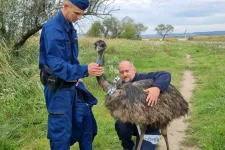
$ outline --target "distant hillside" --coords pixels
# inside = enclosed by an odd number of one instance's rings
[[[194,36],[192,37],[197,36],[206,36],[221,35],[225,35],[225,31],[211,31],[207,32],[200,32],[186,33],[186,34],[187,37]],[[158,38],[162,37],[158,34],[145,34],[143,35],[140,36],[144,39],[147,38]],[[173,34],[169,34],[168,37],[179,38],[184,38],[184,34],[182,33],[171,33]],[[77,33],[78,37],[83,37],[86,35],[83,33],[78,33],[78,35]]]
[[[225,35],[225,31],[212,31],[210,32],[193,32],[193,34],[200,35],[209,35],[207,36],[216,35]]]
[[[211,31],[207,32],[200,32],[186,33],[186,34],[187,37],[194,36],[192,37],[197,36],[208,36],[221,35],[225,35],[225,31]],[[158,38],[162,37],[158,34],[146,34],[141,36],[143,37],[141,38]],[[168,37],[180,38],[184,37],[184,34],[182,33],[171,33],[173,34],[169,34]]]

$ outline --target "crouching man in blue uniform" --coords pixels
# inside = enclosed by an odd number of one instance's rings
[[[97,127],[91,108],[98,102],[93,95],[87,91],[84,85],[81,81],[81,78],[87,77],[88,75],[99,76],[103,74],[104,68],[95,63],[91,63],[87,65],[80,65],[78,59],[78,46],[77,33],[72,24],[74,22],[81,18],[84,13],[85,9],[87,9],[89,5],[89,0],[65,0],[63,4],[63,9],[54,17],[44,24],[41,35],[40,41],[39,67],[41,70],[40,75],[44,88],[44,94],[46,102],[46,106],[48,111],[48,138],[50,141],[50,146],[52,150],[69,150],[71,145],[78,141],[80,145],[81,150],[92,150],[92,142],[94,137],[97,133]]]
[[[171,79],[171,74],[167,72],[163,71],[159,72],[145,73],[142,74],[136,73],[136,70],[132,63],[128,60],[123,60],[125,61],[121,61],[119,65],[119,69],[120,75],[123,80],[123,82],[132,82],[140,80],[148,79],[152,79],[154,80],[153,87],[149,88],[144,91],[149,93],[146,99],[146,104],[147,102],[148,106],[152,106],[157,103],[158,98],[160,94],[160,92],[162,92],[167,89],[170,83]],[[139,140],[139,135],[138,130],[135,124],[132,124],[128,122],[126,123],[120,122],[122,121],[117,120],[115,124],[115,128],[119,137],[119,138],[122,142],[122,147],[126,150],[132,150],[137,148]],[[141,147],[141,150],[155,150],[157,144],[160,138],[160,134],[159,129],[156,129],[148,127],[145,133],[143,143]],[[136,147],[133,146],[135,145],[132,140],[132,136],[136,136]]]

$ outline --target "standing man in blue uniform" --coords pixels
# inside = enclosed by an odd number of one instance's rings
[[[96,98],[90,93],[86,89],[84,85],[81,81],[81,78],[87,77],[89,75],[98,76],[102,75],[104,68],[95,63],[91,63],[87,65],[80,65],[78,59],[78,46],[77,33],[71,22],[75,22],[80,19],[89,5],[89,0],[64,0],[62,11],[61,11],[54,17],[44,24],[40,39],[40,46],[39,67],[41,70],[41,80],[44,85],[44,92],[48,114],[48,134],[47,136],[50,141],[50,146],[52,150],[69,150],[71,145],[78,141],[81,150],[92,150],[92,142],[94,137],[97,133],[97,126],[92,112],[91,107],[97,103]]]
[[[146,104],[147,102],[148,106],[152,106],[156,104],[160,93],[167,89],[170,83],[171,79],[171,74],[167,72],[162,71],[160,72],[144,73],[142,74],[136,73],[136,70],[132,63],[128,60],[123,60],[125,61],[121,61],[119,65],[119,69],[120,75],[123,80],[123,82],[132,82],[140,80],[149,79],[153,79],[154,81],[153,87],[147,89],[144,91],[149,93],[146,99]],[[122,142],[122,147],[126,150],[133,150],[135,145],[133,141],[132,140],[132,136],[137,136],[136,141],[136,148],[139,141],[139,134],[136,125],[129,123],[130,122],[124,123],[120,121],[118,119],[115,124],[115,128],[119,137],[119,138]],[[159,141],[160,135],[159,129],[155,129],[148,127],[145,133],[145,136],[147,136],[148,141],[144,140],[142,145],[141,150],[155,150],[157,142],[155,141]]]

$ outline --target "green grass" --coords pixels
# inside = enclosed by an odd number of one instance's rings
[[[225,52],[224,43],[214,42],[184,42],[164,41],[166,42],[150,41],[114,40],[106,40],[108,47],[106,52],[105,73],[109,80],[111,80],[118,75],[117,67],[120,60],[131,59],[136,67],[138,72],[148,72],[164,70],[171,72],[172,76],[172,82],[176,87],[180,88],[180,82],[182,79],[183,71],[187,69],[193,71],[197,81],[197,87],[194,92],[192,100],[192,105],[189,134],[187,144],[198,144],[201,149],[210,150],[223,150],[225,145],[225,99],[225,87],[224,83],[225,79],[225,65],[224,67]],[[19,57],[12,56],[3,41],[0,41],[0,134],[0,149],[6,150],[10,149],[33,150],[49,150],[49,144],[46,137],[47,123],[47,113],[43,96],[43,88],[39,81],[38,58],[38,40],[31,39],[22,49]],[[98,125],[98,134],[95,139],[93,145],[93,149],[100,150],[121,150],[120,142],[114,129],[115,120],[111,117],[109,112],[104,105],[104,97],[105,93],[99,87],[94,76],[83,79],[87,88],[98,98],[99,102],[93,109]],[[96,61],[96,54],[93,44],[97,39],[82,39],[80,41],[80,54],[79,58],[81,65]],[[192,65],[187,65],[185,59],[187,53],[192,56]],[[78,150],[78,144],[76,144],[70,149]]]
[[[190,51],[190,52],[193,57],[193,63],[191,67],[197,79],[197,87],[194,93],[193,101],[193,109],[191,123],[191,128],[190,133],[192,142],[196,141],[202,149],[211,150],[221,150],[225,149],[225,104],[225,87],[224,83],[225,79],[225,68],[224,64],[225,52],[223,48],[219,49],[220,45],[215,43],[207,44],[205,44],[195,48]]]
[[[193,37],[192,41],[193,40],[200,41],[220,41],[224,42],[225,40],[225,36],[223,35],[217,36],[219,35],[215,36],[199,36]]]

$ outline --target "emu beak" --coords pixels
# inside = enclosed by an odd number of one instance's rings
[[[95,48],[98,53],[100,51],[99,46],[95,46],[97,47]]]

